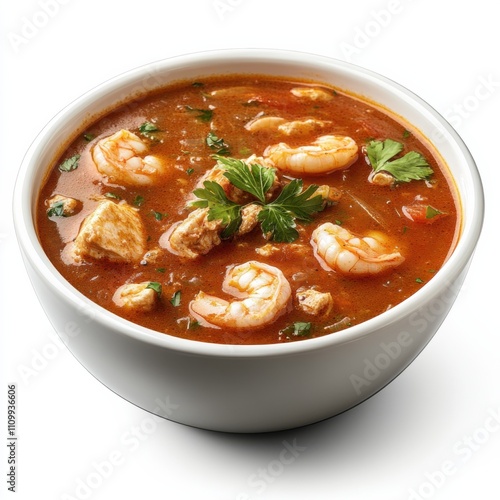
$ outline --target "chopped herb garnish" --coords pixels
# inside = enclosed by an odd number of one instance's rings
[[[417,283],[424,283],[424,280],[420,278],[416,278],[415,281]]]
[[[402,137],[404,138],[408,138],[411,134],[411,132],[405,129],[403,132]]]
[[[225,155],[229,154],[230,150],[228,144],[226,144],[223,138],[219,138],[216,134],[210,131],[207,135],[206,140],[206,144],[219,155]]]
[[[242,206],[228,199],[222,187],[216,181],[204,181],[204,188],[200,188],[192,191],[200,200],[192,203],[192,206],[203,208],[208,207],[209,211],[207,216],[208,220],[221,220],[225,228],[221,235],[223,238],[227,238],[236,232],[241,222],[241,212]]]
[[[312,219],[311,215],[323,209],[324,207],[322,196],[313,196],[314,192],[319,188],[315,185],[311,185],[303,191],[302,188],[302,180],[298,179],[293,179],[290,183],[286,185],[276,200],[264,206],[264,207],[258,215],[258,219],[261,223],[264,234],[270,234],[273,240],[279,242],[291,242],[296,240],[299,235],[295,227],[295,219],[308,222]]]
[[[186,105],[185,109],[190,112],[196,113],[198,114],[194,117],[196,118],[202,122],[208,122],[212,119],[213,113],[213,111],[209,109],[204,109],[194,108],[190,106]]]
[[[120,196],[116,194],[111,192],[108,192],[103,195],[107,198],[113,199],[120,200],[121,200],[121,198]]]
[[[195,170],[192,168],[188,168],[186,171],[187,174],[189,175],[193,174]]]
[[[139,126],[139,132],[144,135],[149,134],[147,133],[158,132],[159,128],[154,124],[150,122],[145,122]]]
[[[312,325],[310,322],[296,322],[280,330],[280,334],[291,334],[294,336],[306,336],[310,334]]]
[[[58,201],[53,203],[47,211],[47,216],[50,217],[54,216],[61,217],[66,217],[66,214],[64,208],[64,201]]]
[[[374,172],[384,171],[390,173],[398,182],[408,182],[412,180],[420,180],[425,179],[431,175],[433,171],[424,157],[419,153],[412,151],[397,159],[390,161],[393,157],[400,153],[403,149],[403,144],[389,139],[382,141],[374,140],[370,141],[367,147],[367,153],[369,160]]]
[[[143,205],[145,201],[144,197],[142,195],[138,195],[134,198],[133,203],[136,207],[139,207]]]
[[[84,135],[83,133],[83,138],[88,142],[92,141],[96,136],[94,135],[96,134],[89,133],[85,133]]]
[[[189,319],[187,327],[188,330],[193,330],[198,328],[202,325],[200,325],[199,321],[193,319]]]
[[[152,289],[159,295],[157,296],[161,296],[162,291],[162,287],[161,283],[157,282],[149,282],[147,286],[146,285],[146,289]]]
[[[431,219],[436,216],[438,215],[442,215],[444,213],[440,211],[429,205],[426,208],[425,214],[425,218],[427,219]]]
[[[62,172],[69,172],[74,170],[78,168],[79,161],[81,156],[79,154],[75,154],[75,155],[63,161],[58,167],[58,169]]]
[[[171,306],[177,307],[180,305],[181,301],[181,292],[180,290],[175,292],[170,300],[170,303],[173,305]]]
[[[217,160],[219,164],[226,170],[225,175],[233,185],[246,192],[250,193],[263,203],[265,202],[265,194],[273,184],[275,179],[275,169],[264,167],[256,163],[251,164],[250,168],[241,160],[213,155],[212,157]]]
[[[168,216],[168,214],[167,213],[163,213],[153,210],[152,209],[151,213],[157,221],[161,221],[163,218]]]
[[[154,141],[159,139],[154,135],[155,133],[160,131],[160,129],[153,123],[149,122],[145,122],[139,126],[139,132],[145,137]]]
[[[194,87],[203,87],[204,85],[204,83],[196,81],[197,82],[193,82],[192,85]]]
[[[160,267],[162,268],[156,268],[156,271],[161,273],[165,273],[166,272],[166,268]]]
[[[310,221],[313,214],[323,209],[325,205],[321,196],[313,196],[319,186],[311,185],[304,190],[302,180],[294,179],[285,186],[277,198],[272,201],[266,201],[266,194],[273,185],[275,178],[275,170],[256,163],[247,166],[243,161],[232,158],[227,158],[214,155],[220,165],[227,170],[224,174],[234,186],[254,196],[258,200],[253,202],[263,206],[257,217],[263,232],[276,242],[291,242],[297,239],[298,235],[295,220]],[[221,236],[226,238],[234,234],[241,224],[241,211],[243,206],[228,199],[224,190],[219,184],[213,181],[204,181],[204,188],[195,189],[194,194],[200,199],[191,204],[196,207],[209,207],[208,220],[221,220],[225,228]]]

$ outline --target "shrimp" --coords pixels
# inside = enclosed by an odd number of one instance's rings
[[[123,183],[129,185],[139,185],[141,186],[153,184],[157,176],[163,173],[165,167],[158,158],[151,155],[143,156],[147,150],[146,144],[136,135],[128,130],[122,129],[114,134],[99,141],[92,151],[93,160],[96,165],[98,171],[102,174],[107,176],[110,182]]]
[[[231,302],[205,293],[201,290],[190,303],[189,308],[192,315],[203,325],[216,328],[249,329],[264,326],[271,323],[284,313],[288,311],[291,303],[291,286],[283,274],[278,268],[256,261],[250,261],[228,269],[222,287],[223,291],[239,299]]]
[[[294,174],[304,174],[317,175],[326,174],[341,169],[345,169],[354,163],[358,157],[358,147],[356,143],[352,138],[345,136],[326,135],[318,138],[311,145],[307,145],[294,148],[285,143],[280,143],[267,147],[264,152],[264,156],[269,158],[279,170]]]
[[[362,238],[354,235],[346,229],[331,223],[325,223],[313,230],[311,242],[317,259],[326,270],[333,270],[345,275],[366,276],[375,275],[392,268],[399,266],[405,259],[394,247],[391,251],[387,236],[379,232],[373,232]]]
[[[291,93],[295,96],[301,98],[307,98],[314,101],[328,101],[333,99],[334,94],[323,89],[318,88],[304,87],[297,87],[292,89],[291,88]]]
[[[324,121],[311,118],[300,120],[288,121],[283,118],[274,116],[258,116],[245,124],[245,129],[251,132],[267,132],[274,133],[279,132],[287,136],[294,136],[308,134],[324,127],[330,123]]]

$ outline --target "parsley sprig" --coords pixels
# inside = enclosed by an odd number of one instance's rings
[[[366,149],[368,158],[375,173],[382,171],[390,173],[398,182],[408,182],[412,180],[421,180],[430,176],[433,172],[427,161],[421,154],[414,151],[410,151],[403,156],[391,161],[391,159],[403,150],[403,144],[390,139],[382,141],[374,140],[370,141]]]
[[[249,202],[263,206],[258,217],[263,233],[275,242],[291,242],[297,239],[296,220],[310,221],[314,213],[323,210],[325,205],[322,197],[314,194],[319,186],[311,185],[304,189],[302,179],[294,179],[284,187],[278,197],[271,201],[267,200],[266,195],[274,183],[275,177],[275,169],[265,167],[257,163],[247,164],[241,160],[214,155],[213,156],[225,170],[224,176],[236,187],[247,193],[251,194],[256,200]],[[213,181],[204,181],[204,188],[195,189],[194,194],[200,199],[191,204],[196,207],[209,208],[208,220],[221,220],[225,227],[221,236],[227,238],[234,234],[239,228],[242,218],[242,210],[245,205],[241,205],[228,199],[224,189],[217,183]]]

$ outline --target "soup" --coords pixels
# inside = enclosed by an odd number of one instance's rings
[[[379,315],[419,290],[435,274],[453,250],[460,230],[459,204],[453,182],[439,156],[417,130],[388,111],[347,92],[315,82],[293,81],[262,76],[234,75],[181,82],[126,104],[94,122],[57,158],[41,190],[37,206],[37,232],[44,250],[63,277],[92,301],[122,317],[158,332],[198,341],[233,344],[264,344],[296,341],[334,333]]]

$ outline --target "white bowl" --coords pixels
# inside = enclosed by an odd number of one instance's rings
[[[28,273],[44,310],[67,347],[88,371],[115,393],[146,410],[174,421],[206,429],[236,432],[275,431],[313,423],[345,411],[379,391],[411,363],[433,336],[451,308],[464,279],[480,233],[483,219],[484,203],[481,181],[473,159],[457,133],[434,109],[408,90],[382,76],[347,63],[315,55],[289,51],[237,49],[179,56],[146,65],[106,82],[77,99],[56,116],[37,137],[24,158],[17,181],[14,196],[14,217],[16,233]],[[146,92],[166,85],[173,80],[198,79],[205,74],[254,73],[310,79],[331,84],[366,97],[402,116],[434,143],[452,172],[462,202],[463,226],[459,242],[453,254],[432,280],[404,302],[375,318],[332,335],[286,344],[262,345],[221,345],[185,340],[146,329],[114,315],[89,300],[61,277],[42,250],[35,232],[33,218],[36,196],[47,169],[64,144],[70,141],[91,118],[123,101],[138,99]]]

